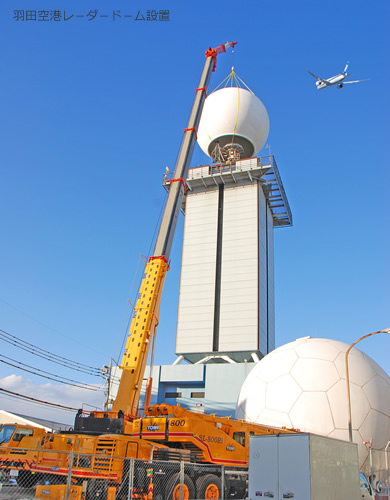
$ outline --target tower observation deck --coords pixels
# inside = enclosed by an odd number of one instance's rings
[[[275,159],[273,155],[268,155],[242,160],[232,164],[216,165],[215,164],[191,168],[186,183],[190,193],[212,189],[220,185],[227,185],[231,184],[236,186],[259,182],[268,205],[272,213],[273,223],[274,227],[285,226],[292,226],[292,214],[277,166]],[[173,172],[164,174],[163,183],[164,188],[168,191],[173,176]],[[185,215],[185,199],[182,207],[182,211]]]

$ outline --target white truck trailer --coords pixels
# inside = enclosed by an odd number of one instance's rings
[[[257,500],[261,498],[273,498],[279,500],[290,498],[297,500],[356,500],[361,499],[357,444],[307,433],[294,434],[251,436],[249,443],[249,500]]]

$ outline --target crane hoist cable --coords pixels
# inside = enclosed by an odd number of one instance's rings
[[[130,289],[129,297],[128,302],[131,306],[133,311],[129,318],[127,323],[127,327],[124,334],[122,334],[123,329],[123,325],[126,317],[128,308],[126,304],[116,344],[114,351],[114,357],[116,354],[121,336],[122,336],[122,342],[121,347],[119,351],[119,358],[122,355],[127,336],[127,332],[129,331],[130,323],[132,317],[135,312],[134,307],[130,301],[133,293],[135,281],[138,275],[140,262],[142,258],[142,255],[138,260],[137,266]],[[160,212],[157,219],[155,228],[149,248],[148,255],[152,254],[151,253],[158,229],[164,208],[165,204],[165,200],[163,200],[161,205]],[[139,281],[137,290],[139,290],[141,284],[142,278]],[[133,302],[136,303],[136,300]]]
[[[130,297],[132,296],[134,288],[134,284],[136,277],[138,274],[139,265],[142,257],[141,255],[138,261],[136,270],[130,290],[128,302],[129,302],[131,306],[133,311],[129,318],[127,323],[127,327],[122,337],[122,342],[121,347],[119,353],[119,357],[123,357],[124,346],[126,342],[127,337],[130,326],[131,319],[136,312],[134,307],[130,301]],[[160,224],[161,219],[166,201],[166,194],[165,198],[162,202],[159,214],[158,216],[148,252],[148,255],[151,255],[152,250]],[[120,329],[122,333],[124,320],[126,316],[127,310],[127,305],[126,305]],[[118,346],[121,332],[118,337],[117,343],[114,352],[116,354]],[[139,290],[142,282],[142,278],[140,277],[137,290]],[[136,305],[137,298],[133,301]]]
[[[130,301],[133,292],[135,281],[137,277],[140,263],[141,259],[141,256],[140,256],[137,263],[136,270],[133,276],[133,279],[131,284],[130,289],[128,300],[126,304],[121,323],[114,351],[114,355],[115,357],[117,351],[120,340],[122,336],[122,333],[124,322],[126,318],[128,307],[127,303],[128,304],[129,302],[133,309],[133,307]],[[122,340],[122,345],[119,354],[123,351],[124,340]]]

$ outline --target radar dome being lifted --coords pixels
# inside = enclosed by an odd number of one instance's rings
[[[205,101],[198,130],[198,143],[204,152],[216,161],[229,158],[239,159],[249,158],[257,154],[265,144],[269,133],[269,121],[268,114],[264,105],[253,93],[245,89],[237,87],[227,87],[211,93]]]

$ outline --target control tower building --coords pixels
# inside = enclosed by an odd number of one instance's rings
[[[176,345],[176,354],[191,363],[229,362],[234,363],[257,361],[275,348],[274,268],[273,228],[292,225],[292,217],[275,160],[273,156],[254,157],[267,141],[269,126],[268,114],[262,102],[250,91],[235,86],[213,92],[206,100],[198,132],[198,142],[203,151],[212,158],[213,164],[190,169],[184,207],[185,219]]]
[[[197,136],[199,145],[210,158],[210,164],[191,168],[187,179],[173,179],[173,174],[165,173],[163,185],[168,191],[172,181],[182,181],[186,189],[182,205],[185,216],[181,274],[175,351],[178,357],[172,365],[154,366],[151,404],[158,403],[179,404],[194,411],[231,415],[235,413],[237,399],[245,379],[257,361],[275,348],[274,270],[274,229],[292,225],[292,216],[275,159],[272,155],[257,156],[266,143],[269,130],[268,114],[262,102],[250,91],[239,87],[228,87],[211,93],[205,101]]]

